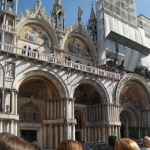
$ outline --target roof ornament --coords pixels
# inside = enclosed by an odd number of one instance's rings
[[[80,5],[78,8],[78,23],[80,26],[81,20],[81,15],[83,14],[83,10],[82,12]]]
[[[37,0],[37,7],[39,10],[42,4],[42,1],[41,0]]]

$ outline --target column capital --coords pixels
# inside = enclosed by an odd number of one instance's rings
[[[19,91],[21,90],[15,90],[16,94],[19,94]]]
[[[13,123],[15,121],[12,119],[8,121],[11,123]]]
[[[50,124],[47,126],[52,127],[53,127],[53,124]]]
[[[58,127],[58,124],[54,124],[55,127]]]
[[[1,88],[0,87],[1,91],[5,91],[7,89],[5,88]]]
[[[63,126],[65,124],[63,123],[59,123],[60,126]]]
[[[47,125],[48,124],[43,124],[43,127],[46,127]]]
[[[11,92],[15,92],[17,90],[15,89],[10,89]]]

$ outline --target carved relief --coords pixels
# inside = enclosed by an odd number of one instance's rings
[[[15,70],[14,65],[15,64],[7,62],[6,69],[6,75],[7,77],[14,78],[14,68]]]

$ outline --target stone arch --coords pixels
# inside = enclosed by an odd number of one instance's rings
[[[17,26],[18,30],[17,34],[18,34],[20,30],[24,25],[31,24],[32,23],[41,27],[47,32],[51,39],[52,43],[52,47],[57,47],[58,46],[58,42],[57,38],[55,34],[55,32],[52,26],[46,22],[42,20],[40,20],[36,18],[28,18],[30,19],[22,20],[21,21]]]
[[[129,105],[128,107],[124,106],[124,108],[120,111],[119,118],[121,116],[122,113],[125,113],[126,117],[128,117],[128,119],[130,118],[130,122],[129,122],[131,126],[138,126],[139,123],[138,123],[138,119],[140,118],[138,117],[137,113],[135,112],[135,110],[133,110],[133,108],[130,107]],[[129,121],[129,120],[128,120]]]
[[[64,82],[59,75],[47,69],[41,69],[37,67],[33,67],[35,68],[31,68],[23,72],[17,76],[13,82],[12,87],[14,89],[18,90],[19,88],[19,87],[24,80],[29,77],[34,76],[38,76],[47,78],[50,82],[51,81],[56,88],[59,92],[59,96],[62,97],[69,97],[69,94],[68,89],[65,83]]]
[[[86,115],[87,115],[84,110],[83,108],[77,107],[75,105],[74,111],[79,110],[82,114],[83,118],[83,122],[86,122]]]
[[[72,31],[71,33],[67,34],[66,35],[63,40],[61,44],[61,49],[64,49],[64,45],[67,39],[71,37],[75,37],[81,39],[85,44],[86,45],[89,47],[91,55],[92,60],[95,64],[97,61],[97,55],[94,47],[92,42],[84,36],[78,33],[76,33]]]
[[[149,104],[150,100],[150,90],[148,85],[145,79],[144,80],[141,76],[134,74],[130,73],[130,74],[125,75],[120,81],[118,84],[117,88],[116,86],[116,92],[115,90],[116,94],[115,93],[116,97],[116,103],[119,103],[120,96],[121,92],[125,85],[126,85],[130,82],[134,82],[137,86],[138,83],[139,87],[141,87],[147,96],[147,100]]]
[[[103,85],[102,83],[101,83],[97,80],[93,78],[88,78],[84,77],[84,78],[77,79],[72,85],[71,92],[71,97],[73,97],[76,89],[79,85],[84,84],[88,84],[96,88],[96,89],[101,96],[101,93],[103,93],[105,94],[102,94],[103,98],[103,103],[107,103],[110,102],[109,96],[107,91]]]

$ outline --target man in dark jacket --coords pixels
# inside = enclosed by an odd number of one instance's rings
[[[115,135],[110,135],[108,138],[108,144],[109,144],[108,148],[104,149],[107,150],[114,150],[114,146],[117,141],[118,141],[118,137]]]

